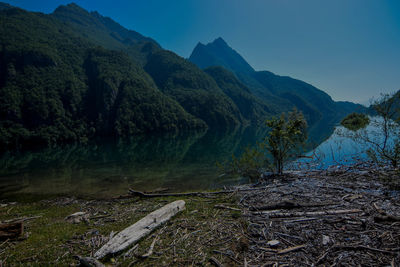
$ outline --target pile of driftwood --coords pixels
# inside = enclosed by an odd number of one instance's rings
[[[400,180],[398,172],[386,170],[379,172],[375,170],[335,170],[331,171],[312,171],[292,173],[276,179],[274,184],[256,186],[260,190],[244,191],[240,192],[240,204],[243,209],[243,214],[248,218],[248,237],[250,241],[249,249],[245,261],[245,265],[250,266],[385,266],[400,266],[400,196],[399,191],[389,188],[381,182],[387,178]]]

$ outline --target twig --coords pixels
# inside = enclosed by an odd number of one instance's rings
[[[211,262],[211,263],[218,267],[223,267],[224,265],[219,262],[216,258],[212,257],[208,260]]]
[[[240,211],[242,210],[237,208],[221,205],[222,204],[218,204],[213,207],[221,209],[226,209],[236,211]]]
[[[4,221],[4,223],[18,222],[22,222],[34,219],[40,218],[42,217],[40,214],[39,216],[25,217],[12,219]]]
[[[277,252],[277,254],[282,255],[280,254],[285,254],[291,252],[299,250],[306,247],[306,245],[302,244],[304,245],[295,246],[284,249]]]
[[[156,236],[150,246],[148,252],[138,257],[142,259],[147,258],[153,254],[153,252],[154,246],[156,242],[159,238],[159,236]]]

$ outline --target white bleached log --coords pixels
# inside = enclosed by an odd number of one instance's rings
[[[155,229],[162,224],[166,222],[180,211],[184,210],[185,206],[185,201],[181,200],[177,200],[164,206],[158,210],[154,211],[134,224],[125,229],[117,234],[95,253],[94,258],[100,259],[110,254],[114,254],[119,252],[136,243],[144,237],[151,233]]]

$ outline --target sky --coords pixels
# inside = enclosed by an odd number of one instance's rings
[[[312,0],[132,0],[95,1],[91,0],[74,0],[75,3],[90,11],[97,11],[101,14],[112,18],[123,26],[155,39],[161,46],[187,58],[198,42],[207,43],[221,36],[233,48],[237,51],[257,70],[268,70],[280,75],[289,76],[306,81],[330,94],[334,100],[347,100],[368,105],[370,99],[379,97],[380,93],[390,93],[400,89],[400,0],[336,0],[332,1]],[[28,10],[50,13],[59,5],[72,2],[61,0],[0,0]]]

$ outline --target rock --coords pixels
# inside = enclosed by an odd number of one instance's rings
[[[271,247],[277,247],[280,243],[280,241],[276,240],[271,240],[266,243]]]
[[[324,245],[328,245],[326,244],[330,243],[330,239],[329,236],[323,235],[322,236],[322,244]]]
[[[65,218],[66,221],[72,223],[78,223],[83,222],[81,221],[88,222],[89,220],[89,214],[85,212],[77,212],[75,213],[70,215]]]

